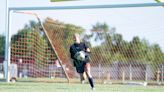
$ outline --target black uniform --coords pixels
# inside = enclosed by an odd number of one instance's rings
[[[89,55],[90,54],[86,52],[87,49],[89,47],[84,43],[79,43],[81,44],[73,43],[75,44],[71,45],[70,50],[72,60],[73,58],[73,63],[76,68],[77,72],[80,73],[84,73],[84,71],[86,63],[90,62]],[[85,59],[84,61],[80,61],[75,58],[74,55],[78,52],[80,51],[85,51],[85,53],[86,51]],[[92,77],[88,77],[89,82],[91,87],[92,87],[93,90],[94,87],[93,78]]]
[[[86,44],[81,42],[80,44],[74,43],[75,44],[71,45],[70,50],[71,58],[73,59],[73,63],[76,68],[77,72],[79,73],[83,73],[84,72],[84,68],[85,64],[89,62],[89,55],[90,54],[86,54],[85,59],[84,61],[80,61],[75,58],[74,56],[77,52],[82,51],[86,52],[87,53],[86,50],[88,47]]]

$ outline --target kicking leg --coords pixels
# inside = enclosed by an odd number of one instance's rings
[[[94,88],[94,85],[92,76],[90,70],[90,63],[86,63],[85,68],[86,74],[88,78],[88,80],[92,89]]]

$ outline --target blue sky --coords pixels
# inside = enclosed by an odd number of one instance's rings
[[[70,10],[44,11],[29,11],[31,12],[36,12],[43,21],[46,17],[50,17],[54,19],[57,19],[63,22],[75,24],[81,26],[87,30],[90,30],[95,23],[98,22],[102,23],[105,22],[111,27],[115,27],[116,28],[116,32],[122,34],[124,39],[128,41],[131,41],[134,36],[138,36],[142,39],[146,39],[151,43],[149,44],[158,43],[164,52],[164,40],[163,42],[164,36],[163,37],[164,32],[164,28],[163,24],[164,20],[163,15],[164,17],[164,8],[160,7],[150,7],[148,8],[133,8],[113,9],[109,9],[79,10]],[[10,7],[33,6],[48,6],[55,5],[57,6],[72,5],[101,4],[112,4],[131,3],[140,3],[155,2],[152,0],[90,0],[76,1],[64,2],[54,3],[50,3],[49,0],[12,0],[8,3]],[[36,20],[35,16],[21,14],[11,13],[11,24],[12,34],[16,33],[17,31],[18,30],[24,27],[25,23],[28,23],[29,20]],[[5,21],[4,18],[4,3],[1,7],[0,5],[0,11],[2,11],[0,14],[0,26],[2,26],[0,30],[0,34],[4,34],[5,32],[4,25],[3,21]],[[2,0],[2,3],[6,2],[4,1],[6,0]]]

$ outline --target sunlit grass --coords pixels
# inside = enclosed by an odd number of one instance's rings
[[[56,83],[50,82],[52,83],[40,82],[22,82],[10,83],[0,82],[0,92],[89,92],[91,91],[90,88],[89,84],[85,83],[87,84],[73,83]],[[94,92],[162,92],[164,90],[164,86],[144,86],[128,85],[118,85],[102,84],[95,84],[95,88]]]

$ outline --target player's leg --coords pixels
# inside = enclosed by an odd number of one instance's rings
[[[91,72],[91,68],[90,63],[86,63],[85,67],[85,71],[87,75],[87,77],[92,77],[90,70]]]
[[[80,77],[81,84],[84,84],[84,79],[85,81],[84,74],[85,73],[79,73]]]
[[[80,80],[83,85],[85,79],[83,75],[85,70],[84,67],[85,69],[84,64],[85,63],[79,63],[78,67],[77,65],[76,68],[77,74],[78,72],[80,76]]]
[[[93,90],[94,86],[93,80],[90,70],[91,72],[91,68],[90,63],[86,63],[85,67],[85,71],[88,78],[88,80]]]

